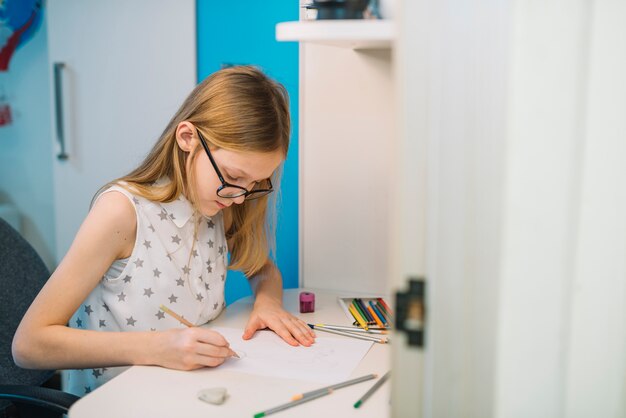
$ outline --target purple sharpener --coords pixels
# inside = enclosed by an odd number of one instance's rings
[[[311,292],[301,292],[299,295],[300,313],[307,313],[314,312],[315,308],[315,294]]]

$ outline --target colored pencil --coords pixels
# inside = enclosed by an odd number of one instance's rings
[[[339,330],[330,329],[322,327],[318,327],[312,324],[308,324],[310,328],[317,330],[335,334],[338,335],[360,339],[368,341],[373,342],[384,344],[388,342],[388,339],[385,337],[378,337],[367,335],[366,334]]]
[[[384,327],[388,327],[389,325],[387,318],[383,315],[381,311],[377,308],[375,303],[373,301],[369,301],[369,303],[372,309],[376,314],[380,320],[384,323]]]
[[[193,324],[181,316],[176,313],[165,306],[161,304],[160,309],[188,327],[194,327],[194,324]],[[237,358],[241,358],[240,357],[234,350],[230,350],[233,352],[232,356]]]
[[[334,390],[349,386],[355,384],[363,382],[369,380],[374,379],[379,376],[375,374],[370,374],[364,376],[328,386],[315,390],[295,395],[292,398],[292,400],[297,400],[314,395],[320,392],[327,390]]]
[[[358,313],[362,321],[363,322],[368,323],[368,319],[367,318],[361,310],[360,306],[358,306],[358,304],[355,299],[354,298],[350,306],[354,309],[354,311]]]
[[[374,318],[372,317],[371,316],[366,307],[364,303],[361,298],[357,298],[355,299],[358,305],[361,309],[369,323],[375,324]]]
[[[392,315],[392,311],[386,303],[383,298],[377,298],[378,302],[380,302],[381,305],[389,316],[391,317]]]
[[[387,321],[387,323],[391,326],[392,324],[392,320],[391,322],[392,316],[391,312],[388,312],[384,307],[378,300],[376,303],[376,305],[377,307],[385,317]]]
[[[360,315],[356,309],[353,305],[349,305],[349,310],[352,315],[358,323],[363,329],[368,330],[368,326],[366,322],[362,319]]]
[[[361,316],[362,320],[369,325],[370,325],[370,320],[363,310],[363,309],[357,300],[358,299],[353,299],[353,305],[352,305],[355,309]]]
[[[365,330],[357,326],[343,326],[339,325],[321,324],[315,324],[316,326],[321,327],[332,329],[341,330],[350,332],[380,334],[388,334],[388,331],[385,329],[374,329],[370,326],[368,330]]]
[[[376,314],[372,308],[371,306],[367,306],[367,308],[369,312],[372,316],[377,324],[381,327],[384,327],[384,324]]]
[[[181,316],[180,316],[165,306],[161,304],[160,309],[174,318],[180,322],[188,327],[194,327],[194,324],[193,324]]]
[[[358,408],[385,382],[388,378],[390,374],[390,371],[389,371],[379,379],[361,398],[354,404],[354,408]]]
[[[328,389],[320,392],[316,394],[283,404],[273,408],[258,413],[254,415],[254,418],[261,418],[274,413],[279,412],[284,410],[301,404],[310,401],[327,395],[332,393],[332,389]]]

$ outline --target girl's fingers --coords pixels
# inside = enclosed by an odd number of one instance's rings
[[[200,354],[196,354],[193,359],[196,364],[201,366],[208,367],[215,367],[221,365],[227,359],[223,357],[219,357],[205,356]]]
[[[290,332],[298,341],[301,345],[309,346],[313,343],[313,339],[310,335],[307,330],[308,326],[301,321],[296,319],[296,320],[289,322],[287,326]]]
[[[252,338],[252,337],[257,330],[263,328],[262,324],[259,320],[255,318],[255,319],[249,321],[244,331],[242,338],[246,340]]]
[[[195,337],[197,341],[204,343],[209,344],[220,347],[229,347],[229,343],[222,335],[217,332],[211,330],[205,329],[199,327],[195,327],[190,329],[190,331],[195,333]]]
[[[313,329],[309,327],[307,323],[304,321],[300,319],[296,318],[296,319],[299,323],[302,329],[303,328],[310,337],[314,339],[316,336],[316,335]]]
[[[205,356],[224,358],[224,359],[232,356],[234,352],[230,348],[226,347],[221,347],[210,344],[207,344],[199,342],[197,346],[196,353],[200,355]]]
[[[299,344],[297,340],[293,337],[289,329],[280,321],[278,321],[276,325],[277,326],[270,327],[273,331],[289,344],[293,346],[298,346]]]

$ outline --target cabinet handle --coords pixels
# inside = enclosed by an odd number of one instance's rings
[[[57,61],[54,65],[54,79],[55,101],[56,127],[57,137],[60,147],[60,151],[57,155],[58,160],[67,160],[69,157],[65,150],[65,143],[63,117],[63,99],[62,71],[66,64]]]

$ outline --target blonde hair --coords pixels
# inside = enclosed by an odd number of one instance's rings
[[[189,185],[194,183],[193,170],[185,171],[187,158],[191,158],[192,167],[201,147],[199,143],[189,154],[181,150],[176,141],[176,131],[180,122],[188,121],[201,131],[209,146],[242,152],[274,152],[280,150],[286,158],[289,144],[290,126],[288,95],[286,89],[279,83],[269,78],[257,68],[250,66],[236,66],[217,71],[196,86],[172,118],[153,148],[141,164],[130,173],[105,185],[101,190],[120,183],[133,192],[152,201],[170,202],[178,198],[182,192],[198,210],[193,190]],[[275,199],[268,199],[271,194],[255,200],[246,200],[243,204],[230,206],[233,221],[225,236],[233,242],[229,269],[241,270],[249,277],[261,269],[274,249],[275,223]],[[162,186],[154,186],[154,182],[165,175],[172,181]],[[280,184],[280,169],[272,175],[272,183]]]

